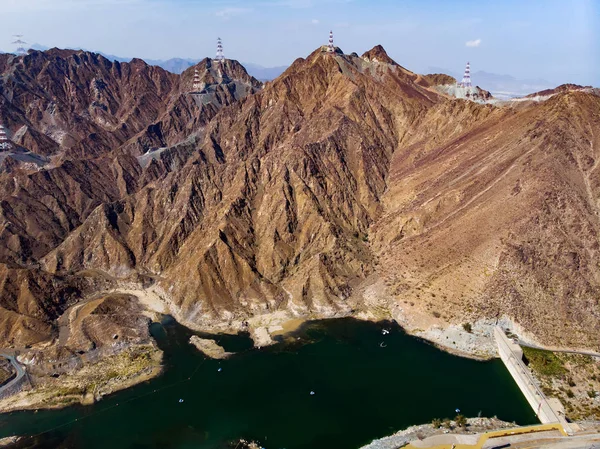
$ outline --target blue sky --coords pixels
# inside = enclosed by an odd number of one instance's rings
[[[126,57],[131,56],[153,59],[177,57],[199,58],[214,55],[216,36],[223,37],[226,57],[268,66],[289,65],[296,57],[305,56],[327,40],[329,29],[333,29],[336,44],[348,53],[355,51],[359,54],[380,43],[396,61],[413,71],[424,72],[430,67],[439,67],[462,73],[466,60],[471,62],[473,72],[480,70],[523,78],[542,78],[556,84],[570,82],[600,86],[600,0],[505,0],[501,1],[399,0],[154,0],[0,0],[4,24],[0,31],[0,50],[11,50],[11,34],[22,33],[27,41],[49,46],[86,48]]]

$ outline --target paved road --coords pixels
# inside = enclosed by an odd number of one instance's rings
[[[518,442],[513,442],[510,447],[516,449],[600,449],[600,436],[598,433],[593,435],[577,435],[566,438],[545,439]]]
[[[573,354],[584,355],[593,357],[600,358],[600,354],[592,351],[581,351],[564,349],[548,348],[539,346],[525,342],[519,339],[517,343],[521,346],[542,350],[554,352],[568,353]]]
[[[0,388],[0,395],[6,390],[11,387],[16,383],[21,381],[21,380],[26,374],[24,369],[21,364],[17,361],[15,357],[4,353],[0,353],[0,356],[7,358],[12,364],[16,371],[16,376],[9,382]]]
[[[560,424],[554,423],[552,424],[538,425],[493,431],[468,436],[478,440],[474,443],[463,440],[467,435],[454,434],[438,435],[410,442],[404,449],[489,449],[509,444],[510,448],[525,449],[600,449],[600,433],[587,433],[571,436],[567,436]]]

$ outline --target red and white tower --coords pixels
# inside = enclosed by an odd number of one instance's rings
[[[27,55],[27,48],[24,46],[28,43],[22,40],[23,36],[24,35],[15,35],[13,36],[15,40],[12,43],[17,46],[16,51],[17,56]]]
[[[7,135],[6,131],[3,125],[1,123],[0,126],[0,151],[6,151],[11,150],[13,146]]]
[[[463,78],[460,84],[462,88],[463,87],[472,87],[470,73],[470,64],[471,63],[467,62]]]
[[[202,85],[200,76],[197,67],[195,70],[193,81],[193,90],[196,92],[200,91],[202,89]]]
[[[335,50],[334,45],[333,33],[331,30],[329,34],[329,39],[327,49],[328,52],[332,52],[332,54]]]
[[[225,59],[223,49],[221,38],[219,37],[217,40],[217,50],[215,59],[218,61],[222,61]]]

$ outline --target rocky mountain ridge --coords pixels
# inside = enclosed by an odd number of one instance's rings
[[[287,317],[323,317],[353,314],[373,318],[393,317],[412,329],[506,316],[544,343],[597,348],[599,271],[595,261],[598,247],[598,134],[600,97],[594,92],[566,91],[538,104],[499,107],[446,97],[435,89],[439,77],[422,77],[396,64],[379,46],[361,56],[316,50],[306,58],[298,58],[280,77],[262,87],[231,60],[221,64],[207,58],[197,66],[206,86],[200,94],[189,94],[194,67],[177,76],[138,61],[127,64],[113,63],[92,54],[55,50],[21,57],[0,56],[0,117],[13,129],[18,122],[28,126],[17,144],[52,158],[53,164],[41,170],[14,167],[0,177],[4,193],[0,199],[2,295],[0,314],[5,347],[57,341],[56,320],[77,301],[127,282],[142,291],[152,285],[179,320],[198,329],[242,329],[251,318],[280,312]]]

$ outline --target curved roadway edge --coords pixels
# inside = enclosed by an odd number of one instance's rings
[[[560,423],[553,423],[492,431],[474,435],[467,435],[478,440],[474,443],[463,442],[465,435],[450,434],[433,436],[422,440],[415,440],[401,447],[405,449],[478,449],[511,447],[515,448],[540,449],[548,448],[559,449],[585,449],[600,448],[600,433],[584,433],[569,437]],[[554,435],[550,434],[554,430]]]
[[[591,357],[600,358],[600,354],[592,351],[578,350],[562,349],[545,347],[526,342],[520,339],[519,338],[518,343],[521,346],[545,351],[556,352],[589,356]]]
[[[0,398],[13,394],[18,388],[26,375],[25,369],[23,367],[16,359],[16,357],[5,353],[0,353],[0,356],[4,357],[10,361],[16,371],[16,376],[9,382],[0,388]]]

